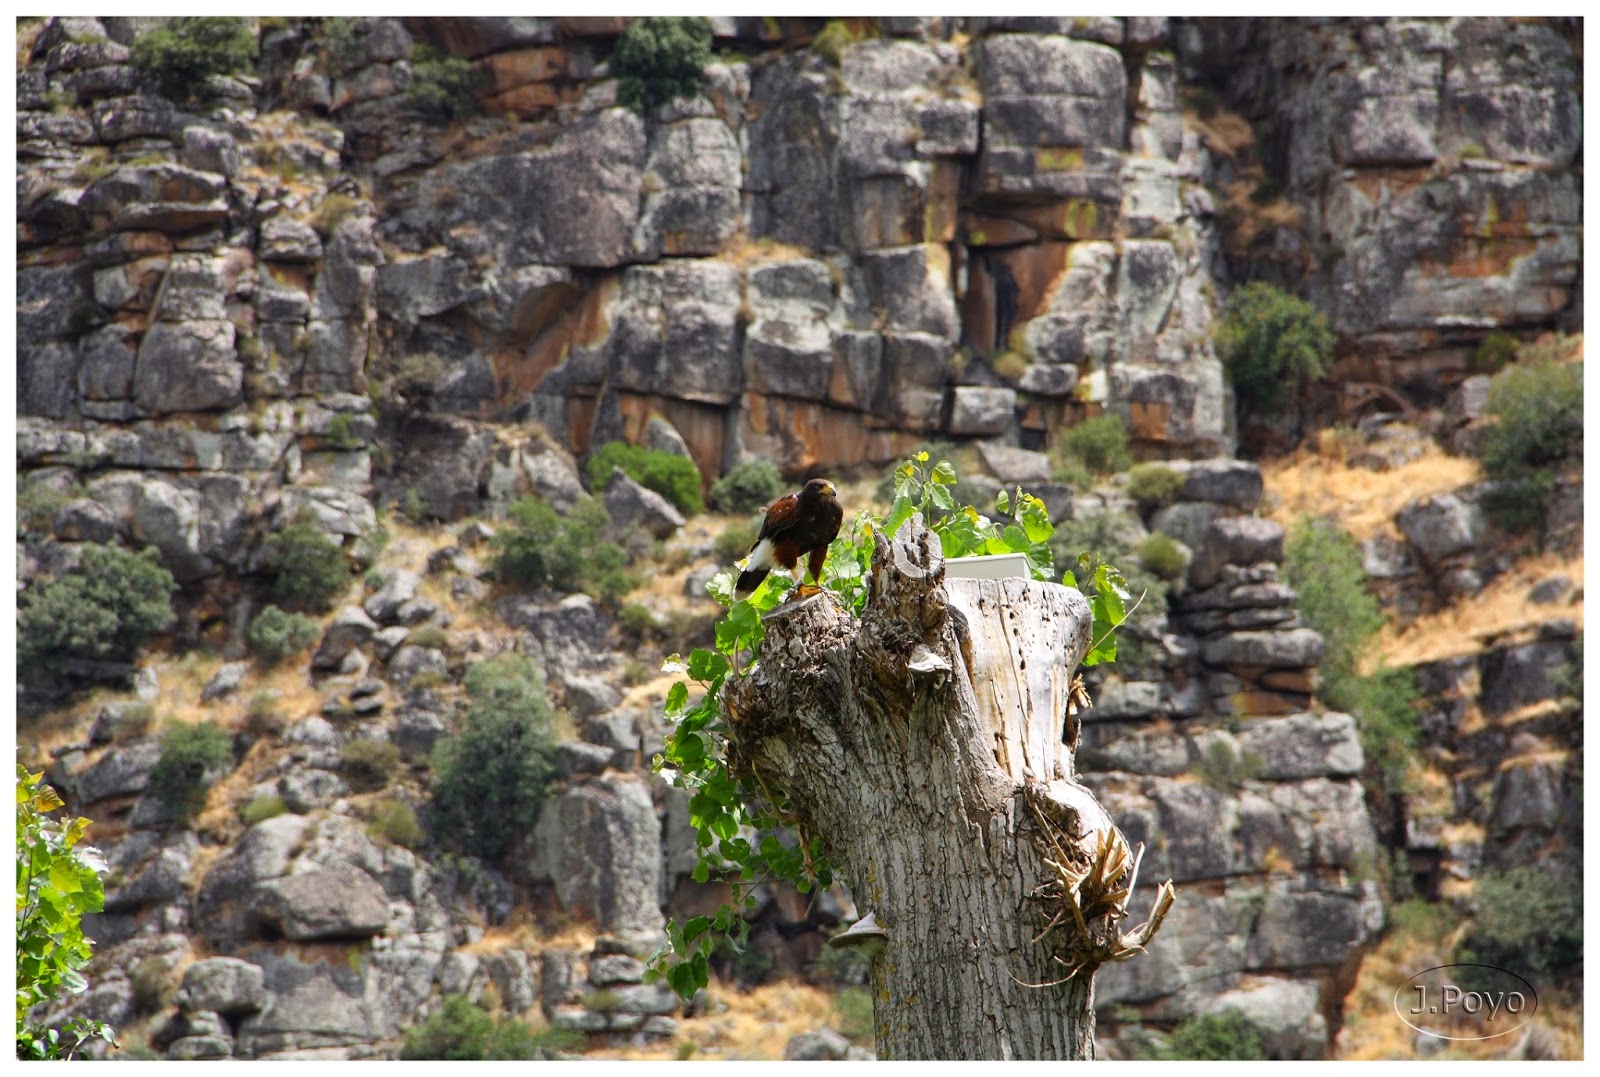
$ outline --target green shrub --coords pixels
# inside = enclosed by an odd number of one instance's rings
[[[416,45],[412,54],[412,81],[407,90],[407,99],[425,118],[434,123],[444,123],[463,118],[480,111],[476,94],[485,84],[485,75],[466,59],[447,55],[427,45]]]
[[[405,644],[420,647],[441,650],[447,649],[449,645],[449,635],[446,629],[436,624],[425,624],[412,629],[406,637]]]
[[[133,44],[130,59],[134,67],[155,78],[163,94],[176,100],[190,99],[205,92],[205,82],[211,75],[224,75],[246,69],[257,52],[256,42],[244,19],[212,16],[175,17],[168,26],[141,35]]]
[[[853,1042],[862,1045],[870,1045],[875,1040],[874,1006],[870,992],[863,987],[851,987],[838,992],[833,998],[831,1006],[838,1031]]]
[[[367,828],[368,835],[406,848],[415,848],[422,843],[424,835],[411,806],[401,801],[390,799],[379,800],[373,809],[372,817]]]
[[[583,1008],[594,1012],[603,1013],[617,1012],[624,1003],[624,999],[614,990],[603,988],[586,993],[579,1003]]]
[[[1200,1060],[1246,1061],[1266,1059],[1260,1033],[1248,1019],[1238,1012],[1230,1010],[1215,1014],[1207,1014],[1187,1019],[1178,1025],[1169,1036],[1161,1052],[1163,1059],[1177,1061]]]
[[[1174,540],[1162,533],[1155,532],[1150,534],[1140,543],[1137,553],[1139,560],[1143,566],[1164,580],[1175,581],[1185,572],[1188,562],[1182,550]]]
[[[275,736],[280,734],[287,728],[287,720],[280,707],[281,694],[275,691],[263,690],[253,694],[248,705],[246,713],[246,730],[257,736]]]
[[[1548,983],[1552,975],[1581,968],[1583,957],[1583,886],[1579,872],[1555,863],[1501,871],[1487,870],[1475,884],[1476,913],[1473,922],[1458,946],[1456,961],[1492,965],[1521,975],[1541,984]]]
[[[388,784],[399,762],[399,753],[397,747],[389,741],[369,739],[357,739],[346,743],[339,749],[341,767],[357,791],[369,792],[382,788]]]
[[[361,448],[365,444],[354,432],[353,421],[348,413],[339,412],[330,420],[324,436],[329,444],[336,450],[349,451]]]
[[[637,18],[626,25],[610,58],[610,73],[618,79],[618,101],[638,114],[681,97],[694,97],[700,90],[703,69],[711,58],[712,35],[709,21],[702,17]]]
[[[19,536],[31,531],[48,532],[55,517],[67,503],[86,494],[81,483],[71,482],[64,486],[52,481],[34,481],[23,485],[19,485],[16,504]]]
[[[841,19],[832,19],[826,23],[811,41],[810,48],[830,66],[836,68],[841,67],[843,51],[846,47],[875,36],[875,31],[864,28],[859,20],[849,21]]]
[[[1229,373],[1241,403],[1252,408],[1273,409],[1281,403],[1285,390],[1296,391],[1304,384],[1323,377],[1331,361],[1335,338],[1325,316],[1306,302],[1264,282],[1253,282],[1233,291],[1214,332],[1218,354]]]
[[[368,571],[390,542],[392,537],[388,529],[382,525],[360,535],[352,546],[350,552],[352,562],[358,570]]]
[[[437,670],[422,670],[415,674],[408,680],[406,688],[408,692],[412,692],[443,687],[449,683],[449,678],[445,673]]]
[[[1483,338],[1474,350],[1468,362],[1468,370],[1476,374],[1494,374],[1510,364],[1516,356],[1517,342],[1510,334],[1496,329]]]
[[[53,669],[66,658],[130,661],[152,636],[169,628],[174,619],[170,596],[177,588],[170,572],[160,564],[158,552],[152,547],[134,553],[117,547],[90,543],[82,545],[80,566],[60,578],[28,589],[18,596],[17,629],[18,672],[35,673]]]
[[[543,500],[530,496],[517,499],[508,509],[509,523],[495,535],[496,571],[502,581],[527,587],[586,591],[613,604],[635,584],[625,570],[625,554],[617,544],[599,539],[601,530],[609,523],[609,516],[597,499],[582,498],[565,517]]]
[[[477,855],[493,860],[510,851],[516,838],[536,823],[553,771],[554,739],[551,733],[551,712],[538,663],[528,656],[511,653],[469,666],[464,681],[471,700],[461,731],[436,743],[432,759],[432,797],[441,834]]]
[[[586,466],[591,488],[597,493],[604,490],[615,467],[619,467],[641,485],[661,495],[686,515],[694,515],[704,510],[701,492],[701,476],[693,461],[687,457],[613,440],[603,445],[591,456]]]
[[[321,55],[323,69],[328,74],[339,75],[359,65],[364,56],[354,20],[347,17],[330,17],[322,20],[316,39]]]
[[[1149,462],[1134,465],[1128,472],[1127,492],[1143,509],[1148,510],[1168,505],[1178,499],[1187,481],[1187,476],[1182,472],[1161,463]]]
[[[1431,947],[1440,947],[1462,919],[1452,903],[1446,901],[1432,902],[1420,899],[1409,899],[1393,903],[1388,910],[1388,919],[1392,934]]]
[[[1328,520],[1301,520],[1291,529],[1285,543],[1284,577],[1299,596],[1301,617],[1325,637],[1326,649],[1319,670],[1318,694],[1326,705],[1356,716],[1366,757],[1391,788],[1398,787],[1408,769],[1419,737],[1418,692],[1411,670],[1382,667],[1369,676],[1360,672],[1363,658],[1385,619],[1376,599],[1367,591],[1360,548],[1348,533]]]
[[[1080,422],[1063,430],[1057,448],[1058,458],[1076,459],[1091,472],[1098,475],[1112,474],[1129,468],[1132,462],[1128,447],[1127,431],[1122,419],[1115,414],[1104,414]]]
[[[16,1041],[19,1060],[71,1059],[86,1040],[98,1038],[113,1044],[116,1031],[103,1023],[77,1017],[57,1030],[31,1023],[29,1013],[38,1005],[88,987],[81,970],[91,961],[93,943],[82,932],[81,917],[102,910],[104,861],[91,847],[77,847],[88,826],[88,819],[57,819],[50,816],[65,805],[54,790],[19,762],[16,768]]]
[[[714,550],[719,564],[730,564],[745,557],[755,543],[760,530],[761,522],[755,518],[747,522],[731,526],[718,535],[714,542]]]
[[[359,198],[339,192],[333,192],[324,196],[317,208],[312,214],[309,223],[325,239],[330,237],[340,224],[356,215],[362,205]]]
[[[1385,623],[1378,601],[1367,591],[1360,547],[1348,533],[1331,521],[1303,519],[1290,529],[1285,545],[1284,575],[1299,596],[1301,617],[1325,637],[1326,649],[1320,666],[1321,694],[1327,704],[1341,710],[1351,710],[1355,702],[1355,681],[1359,678],[1361,659],[1371,639]]]
[[[838,986],[863,986],[869,978],[871,962],[858,947],[836,946],[824,946],[812,965],[813,973]]]
[[[248,826],[284,814],[288,811],[288,806],[282,797],[276,794],[265,794],[256,797],[240,808],[239,815],[242,822]]]
[[[266,546],[268,567],[273,574],[271,592],[274,598],[291,609],[327,612],[336,597],[349,586],[351,572],[339,544],[326,536],[310,518],[304,516],[267,538]]]
[[[252,621],[245,637],[252,652],[266,667],[275,666],[291,655],[304,651],[319,639],[322,630],[317,621],[303,614],[286,612],[277,606],[268,604]]]
[[[575,1031],[551,1028],[536,1032],[523,1022],[511,1017],[496,1019],[462,995],[446,995],[441,1007],[420,1024],[406,1029],[399,1057],[403,1060],[476,1061],[483,1060],[518,1061],[553,1059],[559,1052],[572,1050],[582,1043],[582,1034]]]
[[[167,963],[158,957],[147,957],[137,962],[128,974],[132,1008],[134,1016],[149,1016],[161,1012],[170,1004],[177,989]]]
[[[211,722],[195,724],[176,723],[169,727],[161,738],[161,754],[150,775],[149,786],[150,792],[169,807],[178,819],[187,820],[203,809],[209,788],[219,776],[233,767],[231,736]]]
[[[1491,381],[1487,411],[1495,420],[1484,439],[1482,461],[1486,477],[1503,484],[1489,493],[1485,504],[1497,521],[1510,530],[1521,530],[1542,524],[1545,504],[1559,475],[1583,463],[1583,414],[1582,363],[1566,363],[1547,358],[1531,362],[1521,361],[1501,371]]]
[[[1224,740],[1218,738],[1212,740],[1197,765],[1196,772],[1206,785],[1216,790],[1236,793],[1245,781],[1261,778],[1266,765],[1259,754],[1250,751],[1240,752]]]
[[[1491,380],[1487,411],[1497,420],[1484,441],[1483,460],[1486,474],[1493,479],[1517,479],[1537,470],[1566,468],[1581,463],[1583,454],[1583,363],[1544,362],[1519,363],[1502,371]]]
[[[784,492],[784,483],[778,468],[766,458],[753,458],[740,463],[714,482],[710,492],[710,505],[719,511],[732,514],[750,513],[763,509]]]
[[[629,603],[621,607],[617,614],[618,625],[625,634],[637,640],[641,640],[651,637],[659,627],[659,623],[654,613],[649,606],[639,603]]]
[[[1412,669],[1390,667],[1381,663],[1375,671],[1356,680],[1354,704],[1349,708],[1359,725],[1365,760],[1380,774],[1386,788],[1393,792],[1403,792],[1408,772],[1420,743],[1421,725],[1419,706],[1423,700]]]

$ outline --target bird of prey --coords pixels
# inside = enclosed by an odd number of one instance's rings
[[[801,557],[807,557],[810,576],[819,583],[829,545],[840,529],[844,515],[833,484],[825,479],[813,478],[798,492],[788,494],[774,501],[767,511],[761,530],[745,561],[734,591],[736,599],[744,599],[757,588],[775,566],[782,566],[796,575],[796,583],[800,582],[799,566]]]

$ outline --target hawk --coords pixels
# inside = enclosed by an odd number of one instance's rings
[[[808,569],[813,580],[819,582],[829,545],[842,527],[843,513],[833,484],[826,479],[812,478],[800,491],[780,497],[769,507],[757,539],[744,562],[734,591],[736,599],[744,599],[758,587],[774,567],[780,566],[796,574],[802,556],[808,557]]]

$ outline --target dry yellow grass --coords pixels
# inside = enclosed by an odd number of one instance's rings
[[[1260,464],[1267,497],[1263,501],[1263,513],[1289,529],[1302,516],[1330,516],[1361,542],[1382,532],[1399,538],[1393,519],[1400,509],[1412,499],[1449,491],[1478,480],[1481,474],[1477,460],[1450,456],[1430,443],[1423,457],[1390,471],[1378,472],[1345,464],[1337,452],[1324,453],[1304,448],[1289,456]]]
[[[516,949],[535,955],[547,949],[566,949],[587,952],[592,950],[599,933],[592,924],[577,920],[568,920],[552,923],[547,919],[536,919],[531,909],[520,905],[512,914],[507,923],[488,928],[478,940],[460,948],[461,952],[485,955]]]
[[[657,1060],[678,1058],[679,1045],[693,1044],[695,1060],[781,1060],[784,1049],[791,1036],[828,1025],[832,1020],[831,994],[817,987],[787,982],[773,983],[742,992],[713,981],[708,990],[712,1000],[711,1013],[682,1020],[675,1040],[644,1048],[599,1049],[585,1055],[591,1059]]]
[[[1583,604],[1538,605],[1527,601],[1527,592],[1535,583],[1557,572],[1565,574],[1581,587],[1583,579],[1583,556],[1567,557],[1551,553],[1524,559],[1477,594],[1464,599],[1440,611],[1418,618],[1402,629],[1389,624],[1382,629],[1372,650],[1373,662],[1380,657],[1394,667],[1476,652],[1486,637],[1512,632],[1556,618],[1572,619],[1582,631]]]
[[[1427,1058],[1457,1060],[1503,1059],[1521,1039],[1515,1034],[1488,1040],[1441,1042],[1436,1052],[1422,1056],[1416,1052],[1417,1033],[1400,1020],[1393,1007],[1394,992],[1413,974],[1449,961],[1464,925],[1445,903],[1430,907],[1431,915],[1398,915],[1387,937],[1364,956],[1356,974],[1355,984],[1344,1003],[1345,1024],[1335,1043],[1335,1058],[1342,1061]],[[1542,993],[1536,1020],[1554,1032],[1561,1058],[1582,1058],[1582,1006],[1553,992]],[[1459,898],[1470,892],[1469,882],[1451,888]],[[1420,906],[1409,902],[1397,911],[1416,913]]]

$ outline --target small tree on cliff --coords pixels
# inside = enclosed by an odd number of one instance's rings
[[[703,858],[693,874],[701,882],[731,863],[735,901],[714,915],[668,925],[669,944],[650,969],[687,997],[707,982],[707,959],[721,938],[742,938],[751,888],[769,879],[792,880],[803,893],[842,874],[873,923],[872,987],[877,1049],[884,1058],[1092,1058],[1092,975],[1098,963],[1132,957],[1154,933],[1172,900],[1170,884],[1162,886],[1149,921],[1122,932],[1138,858],[1073,771],[1081,687],[1075,667],[1116,657],[1112,631],[1125,617],[1120,576],[1102,564],[1080,590],[1049,583],[1051,526],[1041,502],[1019,491],[998,499],[998,521],[953,503],[954,471],[922,454],[897,472],[894,506],[886,520],[861,513],[830,549],[829,593],[784,604],[788,578],[776,574],[746,602],[731,603],[731,572],[714,579],[709,590],[730,607],[716,631],[716,649],[699,650],[673,665],[705,688],[692,705],[687,682],[673,686],[666,705],[678,725],[655,765],[692,793],[689,809]],[[947,554],[1023,552],[1035,578],[986,581],[944,578]]]

